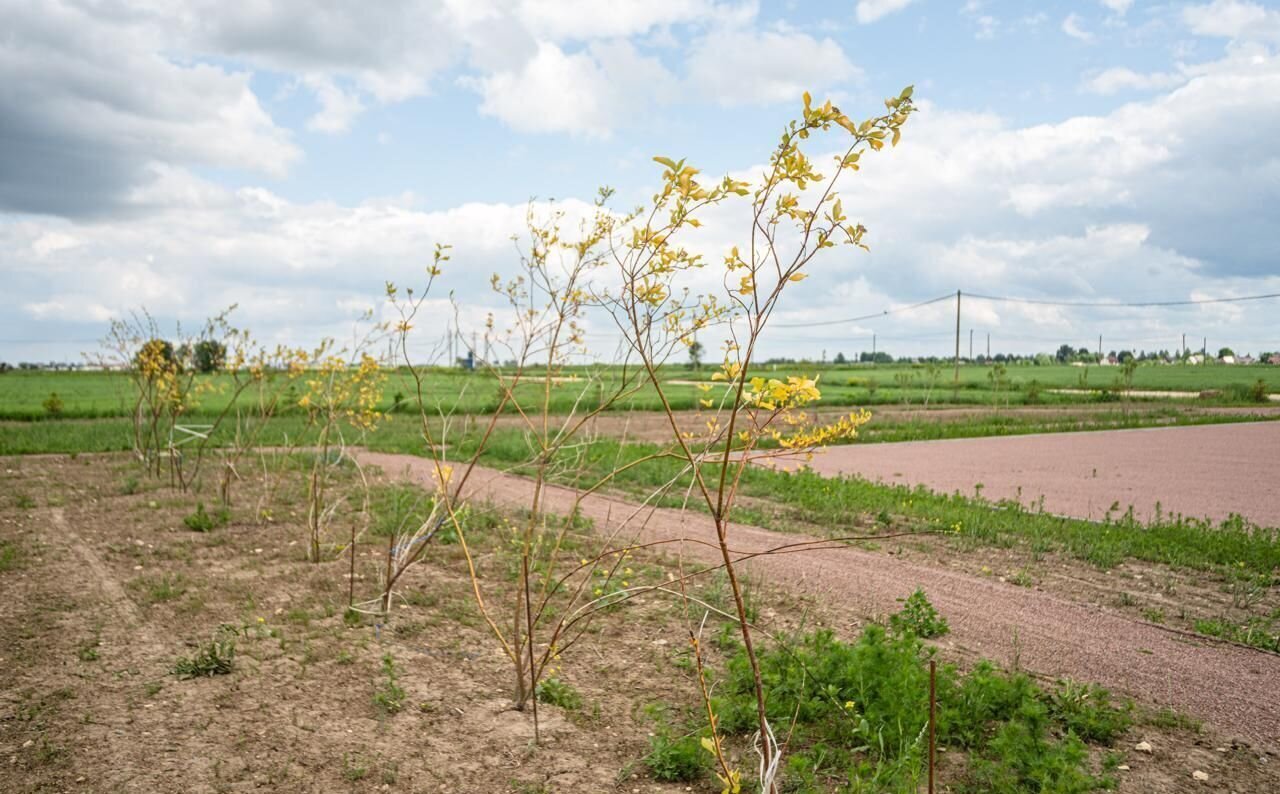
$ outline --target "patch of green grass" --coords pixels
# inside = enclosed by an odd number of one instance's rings
[[[654,779],[664,782],[692,782],[704,776],[710,768],[712,756],[702,747],[699,734],[675,735],[668,729],[663,728],[650,737],[650,750],[643,760],[645,765]]]
[[[97,661],[99,658],[99,650],[100,642],[99,637],[95,636],[80,643],[77,647],[77,657],[82,661],[88,662]]]
[[[1167,707],[1164,707],[1154,711],[1140,715],[1139,720],[1144,724],[1166,730],[1181,730],[1199,734],[1203,729],[1203,724],[1200,720]]]
[[[536,694],[539,702],[557,706],[568,711],[573,711],[581,708],[583,700],[577,689],[567,682],[553,676],[539,681],[536,688]]]
[[[5,572],[18,570],[24,567],[26,559],[24,549],[12,541],[6,540],[0,540],[0,572]]]
[[[187,592],[189,585],[187,577],[180,573],[172,573],[153,576],[141,576],[129,581],[125,586],[145,605],[168,602],[179,598]]]
[[[1242,621],[1236,621],[1225,618],[1199,619],[1194,622],[1194,628],[1198,633],[1262,649],[1280,653],[1280,608],[1266,616],[1254,616]]]

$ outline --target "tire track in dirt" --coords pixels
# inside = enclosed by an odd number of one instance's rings
[[[113,628],[129,635],[129,641],[125,646],[137,646],[137,650],[144,651],[137,658],[154,659],[162,656],[167,652],[151,631],[144,616],[122,586],[99,557],[71,527],[62,508],[55,507],[50,510],[50,517],[56,531],[53,537],[46,536],[45,541],[68,549],[89,573],[89,580],[96,584],[103,595],[107,606],[120,620],[120,625]]]
[[[922,586],[953,629],[942,645],[967,655],[986,657],[1006,666],[1017,664],[1038,674],[1097,683],[1150,705],[1169,706],[1200,718],[1228,736],[1274,752],[1280,744],[1275,728],[1280,722],[1280,656],[1238,646],[1194,638],[1042,592],[849,547],[827,548],[800,553],[757,557],[744,565],[753,576],[817,597],[865,618],[898,610],[900,599]],[[706,515],[662,508],[647,508],[612,497],[593,495],[582,502],[582,510],[599,532],[644,541],[701,541],[674,545],[689,559],[718,564],[719,551],[703,543],[715,543],[714,529]],[[468,485],[468,495],[508,506],[528,505],[531,481],[487,469],[477,469]],[[361,463],[379,466],[388,476],[432,487],[430,461],[412,455],[356,452]],[[731,533],[734,549],[749,553],[815,538],[734,524]],[[574,496],[570,489],[551,487],[544,494],[548,511],[568,512]]]

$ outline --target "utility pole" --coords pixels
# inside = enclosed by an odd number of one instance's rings
[[[875,363],[877,347],[877,338],[876,333],[873,332],[872,364]]]
[[[961,291],[957,289],[956,296],[956,322],[955,345],[954,372],[954,387],[958,389],[959,381],[959,363],[960,341],[961,305]]]
[[[1202,365],[1207,363],[1207,337],[1204,337],[1202,343]]]
[[[990,338],[990,333],[988,332],[986,336],[986,356],[989,361],[991,357]]]
[[[1179,358],[1181,359],[1185,358],[1187,352],[1186,343],[1186,336],[1183,332],[1181,347],[1179,351]]]
[[[1101,360],[1102,354],[1102,336],[1100,333],[1098,341],[1098,354],[1099,360]]]
[[[969,360],[972,361],[973,359],[973,337],[974,331],[971,327],[969,337]]]

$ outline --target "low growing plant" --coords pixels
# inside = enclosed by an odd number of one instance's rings
[[[650,751],[644,758],[644,763],[654,779],[664,782],[688,782],[697,780],[704,776],[709,768],[710,757],[704,748],[697,735],[675,735],[668,729],[663,729],[654,734],[650,739]]]
[[[188,529],[199,532],[207,532],[226,524],[230,518],[229,510],[225,507],[220,507],[213,515],[207,512],[203,502],[197,502],[196,511],[184,517],[183,522]]]
[[[397,713],[402,710],[406,696],[406,692],[398,683],[399,673],[395,665],[394,659],[390,653],[386,653],[382,658],[381,668],[383,676],[373,696],[373,702],[378,711],[385,716]]]
[[[188,679],[229,674],[233,670],[236,647],[234,631],[224,625],[208,643],[200,647],[196,653],[190,657],[180,657],[172,668],[172,672],[180,679]]]
[[[889,618],[891,627],[900,632],[910,632],[922,639],[930,639],[942,636],[949,632],[949,625],[928,600],[923,589],[917,589],[906,599],[902,610]]]

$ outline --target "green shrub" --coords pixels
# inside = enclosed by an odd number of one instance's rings
[[[929,601],[922,589],[918,589],[906,599],[902,610],[890,618],[890,626],[896,631],[901,632],[908,631],[923,639],[929,639],[943,636],[949,632],[949,626],[946,620],[940,616]]]
[[[929,708],[929,659],[932,653],[915,629],[941,620],[919,590],[886,626],[870,625],[854,643],[839,641],[830,630],[821,630],[759,652],[761,676],[768,695],[765,708],[773,725],[795,724],[784,786],[790,792],[849,786],[858,791],[915,792],[924,772]],[[1114,740],[1130,723],[1129,708],[1116,708],[1105,689],[1066,682],[1047,692],[1024,673],[1004,673],[988,662],[980,662],[967,675],[946,664],[937,668],[938,742],[968,755],[949,784],[956,792],[1053,792],[1071,794],[1107,787],[1111,780],[1091,774],[1085,741],[1105,744]],[[714,704],[724,732],[745,735],[757,729],[753,680],[745,653],[739,649],[729,661]]]
[[[209,514],[205,509],[203,502],[198,502],[195,512],[184,517],[183,524],[193,531],[206,532],[228,523],[230,516],[228,509],[223,507],[213,514]]]
[[[41,403],[47,415],[56,417],[62,414],[65,406],[63,401],[55,390]]]
[[[669,731],[663,730],[650,737],[650,753],[644,757],[644,762],[650,773],[656,780],[664,782],[694,781],[704,775],[709,766],[710,756],[702,746],[698,735],[672,736]]]

